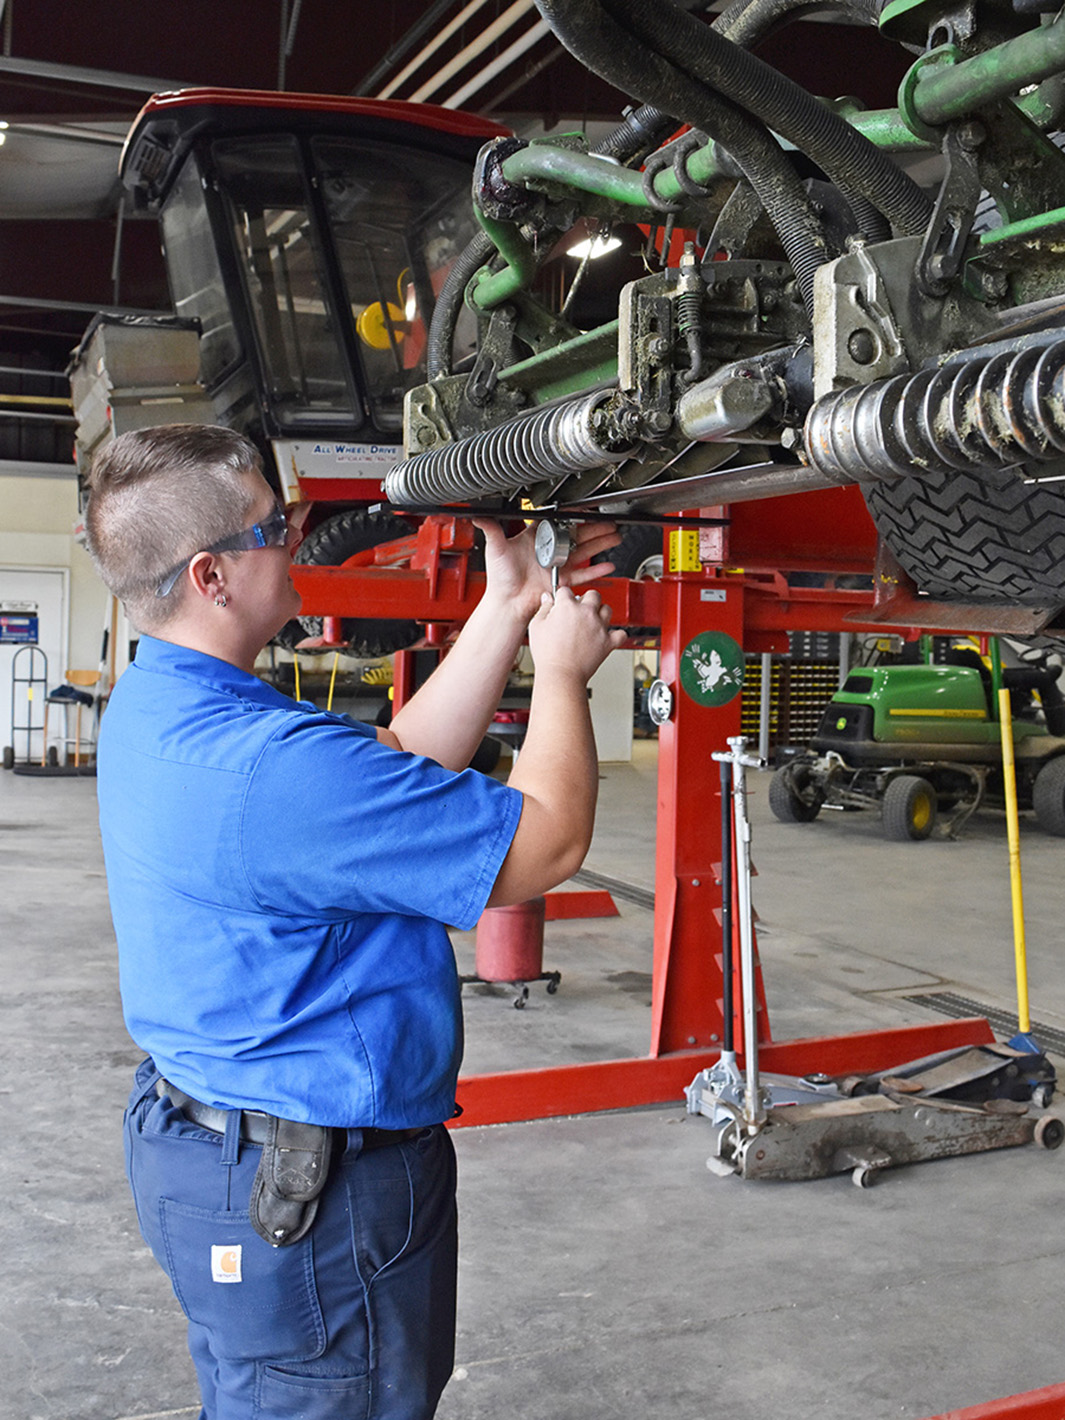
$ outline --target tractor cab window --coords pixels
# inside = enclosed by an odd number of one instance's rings
[[[426,335],[435,300],[454,262],[476,231],[469,200],[469,167],[440,156],[372,141],[321,137],[311,143],[317,183],[325,208],[355,337],[354,345],[366,398],[377,429],[397,430],[401,427],[403,397],[409,388],[424,382]],[[475,323],[472,316],[458,337],[472,352],[475,339]]]
[[[328,424],[361,425],[364,418],[353,397],[343,345],[330,302],[322,249],[312,220],[296,140],[284,136],[233,140],[215,144],[212,153],[216,177],[226,200],[250,314],[266,382],[266,396],[275,420],[284,429]]]
[[[455,260],[476,232],[469,199],[469,165],[398,141],[320,135],[303,141],[291,133],[270,133],[216,140],[204,156],[193,155],[166,203],[164,230],[178,313],[199,319],[203,333],[202,379],[210,388],[241,359],[240,342],[253,343],[257,376],[273,427],[291,434],[332,431],[398,439],[406,390],[424,382],[427,332],[435,300]],[[455,350],[459,361],[475,349],[475,316],[460,317]],[[218,196],[206,201],[204,178]]]
[[[240,345],[235,329],[204,195],[200,169],[195,157],[191,157],[184,165],[162,209],[161,229],[167,269],[175,312],[182,318],[198,321],[200,326],[200,380],[210,389],[240,357]]]

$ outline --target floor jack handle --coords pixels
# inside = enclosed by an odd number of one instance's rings
[[[733,951],[733,921],[732,906],[733,884],[733,866],[731,769],[727,759],[722,758],[720,764],[721,820],[721,881],[722,985],[723,1055],[734,1061],[735,1056],[734,1033]]]
[[[742,736],[728,737],[729,753],[715,753],[712,758],[731,765],[733,815],[736,864],[736,894],[739,923],[741,986],[744,1015],[744,1049],[746,1064],[746,1086],[744,1104],[744,1122],[749,1128],[759,1124],[764,1116],[758,1073],[757,998],[755,984],[750,852],[751,830],[746,801],[746,768],[764,768],[765,764],[761,757],[746,754],[747,739]]]

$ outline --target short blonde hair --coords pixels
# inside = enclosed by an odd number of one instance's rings
[[[256,447],[235,431],[221,426],[172,424],[131,431],[111,441],[96,457],[91,468],[85,524],[88,549],[101,579],[124,606],[135,627],[147,631],[172,619],[185,592],[182,577],[164,598],[156,590],[173,569],[203,549],[242,529],[256,499],[247,475],[262,472],[262,460]]]

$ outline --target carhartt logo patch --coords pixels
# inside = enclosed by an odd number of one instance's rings
[[[213,1281],[219,1283],[240,1283],[242,1279],[242,1247],[238,1245],[211,1245],[211,1265]]]

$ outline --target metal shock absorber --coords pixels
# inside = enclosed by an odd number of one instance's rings
[[[384,492],[390,502],[400,506],[475,499],[495,494],[516,494],[530,484],[624,461],[631,451],[616,448],[596,430],[593,415],[611,394],[602,391],[519,417],[488,431],[421,453],[394,467],[384,479]]]
[[[1065,339],[1052,344],[979,355],[918,373],[848,388],[822,398],[809,412],[805,428],[805,447],[810,464],[832,482],[861,483],[956,470],[975,471],[1059,459],[1065,452]]]

